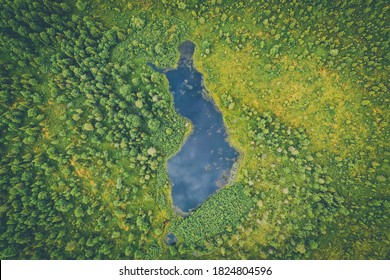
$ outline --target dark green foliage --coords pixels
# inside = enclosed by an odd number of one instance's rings
[[[150,231],[152,217],[147,217],[143,212],[130,217],[125,215],[138,207],[137,191],[146,179],[154,181],[156,166],[162,162],[162,156],[149,160],[146,151],[153,145],[164,157],[176,148],[161,134],[160,139],[149,138],[161,127],[183,132],[182,123],[171,121],[175,114],[169,105],[170,97],[167,90],[158,89],[156,82],[160,82],[148,68],[134,74],[135,65],[133,59],[118,63],[108,60],[113,48],[124,39],[126,31],[107,27],[87,16],[80,16],[65,3],[24,1],[20,2],[2,1],[0,26],[1,44],[1,117],[0,128],[2,136],[0,140],[1,168],[1,240],[0,252],[2,258],[89,258],[120,258],[125,255],[129,258],[136,250],[122,250],[122,242],[128,238],[121,232],[131,230],[137,240]],[[76,8],[85,12],[89,6],[77,0]],[[156,189],[156,195],[163,198],[166,194],[166,188]],[[138,20],[134,24],[141,25],[142,21]],[[137,101],[144,105],[137,107]]]
[[[185,244],[195,244],[211,238],[214,236],[224,233],[228,228],[232,231],[239,225],[241,221],[245,220],[248,213],[253,204],[247,192],[241,184],[235,184],[235,185],[223,188],[213,195],[181,223],[173,231],[177,236],[179,240]]]

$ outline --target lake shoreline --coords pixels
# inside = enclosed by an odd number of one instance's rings
[[[198,207],[213,193],[227,185],[234,182],[240,155],[236,148],[230,143],[228,132],[223,119],[222,112],[206,88],[203,75],[193,65],[193,54],[196,46],[188,40],[179,45],[180,58],[176,69],[168,68],[159,68],[151,63],[147,63],[153,70],[165,75],[169,83],[173,101],[172,105],[176,112],[186,119],[186,123],[191,125],[187,128],[179,149],[166,160],[166,168],[172,188],[171,193],[173,208],[180,208],[181,216],[185,216]],[[197,194],[190,193],[192,188]]]

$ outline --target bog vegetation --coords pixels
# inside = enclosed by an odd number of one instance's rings
[[[388,221],[389,209],[388,79],[389,75],[389,5],[384,1],[233,1],[226,0],[189,1],[93,1],[1,0],[0,5],[0,194],[0,259],[159,259],[206,258],[251,259],[387,259],[390,255]],[[179,150],[187,130],[187,122],[173,110],[172,99],[165,77],[146,66],[149,61],[160,67],[174,66],[178,59],[177,45],[187,39],[196,43],[195,65],[204,76],[207,88],[224,117],[231,143],[242,153],[234,184],[219,191],[185,219],[177,215],[171,205],[170,186],[165,167],[167,159]],[[176,246],[167,246],[164,241],[166,233],[174,233],[178,239]]]

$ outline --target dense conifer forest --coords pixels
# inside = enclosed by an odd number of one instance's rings
[[[390,258],[389,203],[389,3],[383,0],[323,1],[143,0],[76,0],[0,0],[0,259],[386,259]],[[195,43],[194,65],[204,76],[204,82],[209,94],[222,114],[232,144],[240,153],[236,178],[184,218],[172,207],[171,186],[166,169],[167,160],[178,152],[192,125],[174,110],[172,97],[166,77],[148,66],[148,61],[162,68],[175,67],[179,58],[178,45],[187,39]],[[166,243],[166,235],[174,233],[178,242],[170,247]]]

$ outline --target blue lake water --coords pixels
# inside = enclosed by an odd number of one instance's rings
[[[155,70],[165,74],[169,82],[170,90],[173,94],[175,111],[192,122],[193,129],[178,153],[168,160],[168,174],[172,184],[172,194],[173,204],[184,212],[188,212],[198,206],[214,192],[225,185],[231,176],[232,165],[237,161],[238,153],[226,140],[227,134],[220,111],[216,108],[212,100],[207,97],[207,92],[203,84],[203,76],[195,69],[192,58],[195,46],[192,42],[187,41],[178,46],[181,56],[176,69],[160,69],[150,64]]]

